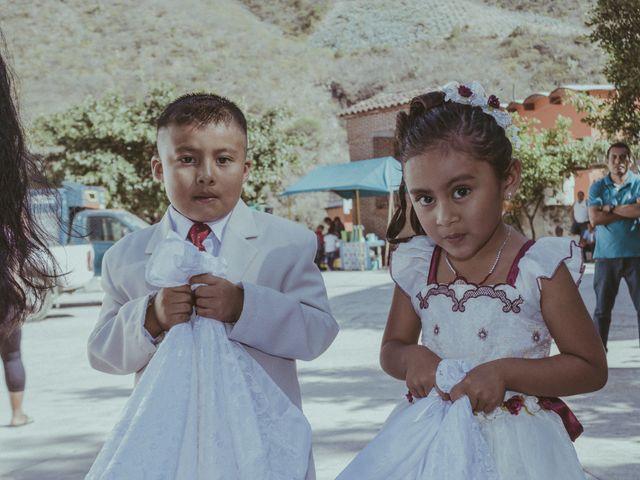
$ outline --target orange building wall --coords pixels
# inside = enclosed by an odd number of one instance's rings
[[[605,176],[607,172],[607,169],[603,167],[594,167],[594,168],[579,170],[575,172],[574,176],[575,180],[574,193],[574,200],[577,200],[577,194],[579,191],[583,191],[587,200],[589,195],[589,189],[591,184]]]
[[[524,104],[517,104],[508,110],[516,112],[521,116],[525,118],[535,118],[540,122],[536,124],[536,128],[545,129],[551,128],[555,125],[557,117],[561,115],[572,120],[570,131],[574,138],[581,138],[590,136],[596,138],[600,135],[598,131],[582,121],[586,117],[585,113],[578,112],[574,106],[565,102],[564,96],[561,91],[553,96],[540,95],[536,98],[532,98],[527,104],[533,104],[533,110],[526,110]],[[601,98],[607,98],[611,92],[603,90],[594,90],[588,92],[590,96]],[[551,99],[560,99],[561,103],[551,103]]]
[[[535,127],[541,129],[548,129],[554,127],[557,119],[561,115],[569,118],[573,121],[570,129],[571,133],[574,138],[581,138],[589,136],[593,136],[593,129],[582,121],[586,114],[577,112],[573,106],[564,104],[558,105],[549,103],[548,97],[544,97],[535,101],[535,110],[525,110],[524,107],[518,107],[517,113],[524,118],[536,118],[540,123],[536,123]]]

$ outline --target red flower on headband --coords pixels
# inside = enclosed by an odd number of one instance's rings
[[[463,97],[467,98],[471,97],[473,93],[471,89],[468,87],[464,85],[460,85],[458,88],[458,93]]]
[[[497,109],[500,108],[500,102],[497,96],[493,95],[490,95],[488,99],[488,105],[492,107]]]
[[[503,406],[513,415],[517,415],[523,406],[524,404],[524,399],[521,395],[516,395],[503,402]]]

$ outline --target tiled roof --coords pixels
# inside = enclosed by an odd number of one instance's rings
[[[426,89],[420,89],[396,93],[382,93],[361,102],[359,102],[341,111],[338,115],[342,117],[355,114],[407,104],[416,96],[426,93],[433,90],[433,88],[428,88]]]
[[[341,117],[382,109],[408,104],[413,97],[435,90],[432,88],[428,88],[396,93],[383,93],[353,105],[341,111],[338,115]],[[520,104],[525,102],[536,96],[548,96],[552,93],[560,89],[567,89],[577,91],[602,90],[614,90],[615,86],[608,84],[597,85],[595,84],[569,84],[562,85],[550,92],[541,92],[532,94],[523,100],[516,100],[509,103],[501,103],[502,107],[505,108],[514,104]]]

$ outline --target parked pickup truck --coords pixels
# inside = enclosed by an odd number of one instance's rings
[[[96,277],[101,275],[102,260],[105,253],[113,244],[129,233],[150,226],[147,222],[126,210],[106,209],[87,209],[76,213],[72,222],[72,230],[80,235],[70,237],[70,244],[82,243],[87,239],[92,244],[94,255],[94,263],[93,267]]]

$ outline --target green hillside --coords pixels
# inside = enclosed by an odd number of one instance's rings
[[[382,92],[394,92],[439,85],[449,80],[478,79],[503,100],[525,96],[533,91],[548,90],[561,83],[595,83],[605,81],[600,72],[604,60],[600,51],[589,43],[584,20],[592,0],[573,0],[566,2],[523,0],[395,0],[276,0],[267,3],[254,0],[185,0],[179,3],[166,0],[150,0],[102,2],[91,5],[81,0],[14,2],[0,0],[0,23],[17,77],[23,116],[28,122],[39,115],[64,110],[89,95],[100,96],[109,91],[123,92],[133,99],[161,83],[173,84],[177,91],[209,90],[231,97],[255,112],[271,105],[285,105],[314,133],[316,140],[301,154],[306,165],[348,161],[345,133],[336,115],[340,108]]]

